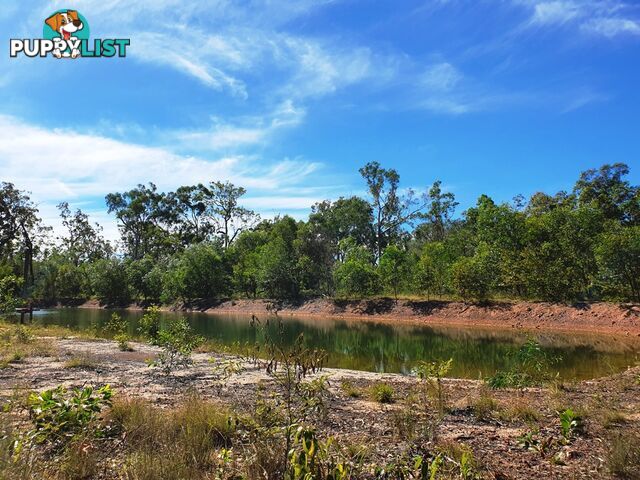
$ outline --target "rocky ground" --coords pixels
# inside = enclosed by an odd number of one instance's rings
[[[640,367],[634,367],[623,373],[606,378],[546,388],[530,388],[522,390],[489,390],[481,381],[446,379],[442,383],[446,398],[446,412],[442,420],[433,422],[431,436],[422,437],[416,432],[420,401],[416,402],[418,379],[406,376],[326,369],[319,374],[327,376],[331,395],[327,401],[328,414],[319,427],[323,436],[334,436],[342,442],[366,446],[369,458],[378,463],[393,461],[417,443],[460,444],[470,447],[486,478],[517,479],[548,478],[615,478],[610,469],[612,449],[617,438],[632,438],[640,434]],[[132,344],[134,352],[121,352],[113,341],[73,338],[46,338],[49,356],[31,356],[0,369],[0,403],[22,396],[26,391],[41,390],[61,385],[74,386],[111,384],[117,395],[145,398],[166,409],[181,401],[189,391],[225,403],[237,411],[252,410],[259,386],[273,381],[263,368],[241,359],[208,353],[194,354],[194,366],[166,376],[144,362],[158,353],[158,349],[144,344]],[[583,418],[583,428],[568,443],[562,440],[557,411],[571,408]],[[393,403],[380,404],[368,395],[371,386],[383,382],[394,387]],[[230,359],[244,370],[225,379],[220,374],[219,366]],[[530,431],[535,441],[528,449],[517,440]]]

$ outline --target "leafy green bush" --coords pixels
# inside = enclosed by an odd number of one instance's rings
[[[338,293],[342,295],[348,296],[364,297],[376,294],[380,291],[380,278],[373,265],[373,259],[371,254],[365,247],[351,245],[347,251],[344,262],[337,265],[334,271],[334,279]]]
[[[346,480],[351,478],[351,468],[347,463],[340,460],[337,456],[332,453],[331,448],[333,443],[331,438],[326,442],[319,441],[315,432],[316,431],[302,427],[298,428],[294,437],[293,447],[289,453],[288,460],[288,471],[285,477],[288,480],[324,479],[331,480]]]
[[[174,370],[181,367],[186,368],[192,364],[191,355],[194,349],[204,342],[204,338],[195,335],[186,319],[180,318],[171,321],[166,329],[160,330],[154,343],[163,349],[156,360],[150,362],[150,366],[161,368],[164,374],[168,375]]]
[[[92,290],[96,297],[102,302],[109,305],[123,305],[128,304],[131,299],[130,291],[125,267],[122,261],[115,259],[101,259],[89,265],[88,273]]]
[[[0,279],[0,315],[6,313],[12,313],[19,304],[19,300],[18,298],[23,284],[23,280],[13,275],[8,275]]]
[[[169,264],[163,279],[163,289],[162,300],[168,303],[178,300],[211,299],[221,298],[228,294],[231,283],[230,269],[226,263],[218,246],[207,243],[190,245],[179,255],[173,258]]]
[[[565,441],[569,441],[573,436],[581,430],[582,426],[582,421],[581,417],[576,414],[572,409],[565,409],[565,410],[557,412],[559,417],[561,428],[561,432],[565,440]]]
[[[492,261],[490,252],[485,244],[481,246],[473,257],[462,257],[453,264],[450,271],[451,283],[455,293],[464,300],[485,300],[489,297],[494,281],[494,277],[495,268]]]
[[[111,404],[112,390],[108,384],[96,390],[91,387],[77,388],[69,392],[62,386],[53,389],[31,394],[28,400],[29,413],[35,427],[29,434],[30,439],[38,443],[49,441],[53,442],[67,440],[83,430],[88,424],[94,420],[102,408]]]
[[[130,337],[128,333],[128,322],[122,318],[119,314],[113,313],[110,320],[106,325],[106,331],[113,334],[114,338],[118,343],[119,349],[122,351],[131,351],[133,350],[129,343]]]
[[[160,328],[160,308],[156,306],[150,306],[140,320],[138,329],[139,333],[147,339],[151,344],[156,344]]]

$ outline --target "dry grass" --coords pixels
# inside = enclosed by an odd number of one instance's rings
[[[351,398],[360,398],[363,394],[362,390],[355,386],[352,381],[348,380],[343,380],[340,385],[341,391],[347,396]]]
[[[540,418],[540,412],[535,408],[526,400],[522,398],[518,398],[513,401],[503,409],[498,412],[498,417],[503,420],[513,422],[513,421],[529,423],[537,422]]]
[[[235,429],[235,420],[227,409],[215,403],[204,400],[196,396],[190,396],[179,406],[170,410],[165,410],[152,406],[146,401],[138,399],[121,399],[115,401],[110,413],[110,420],[126,433],[127,445],[127,457],[124,468],[124,478],[139,480],[163,478],[164,479],[203,478],[203,472],[215,469],[219,462],[219,455],[222,448],[230,446],[232,435]]]
[[[383,382],[377,382],[370,387],[370,395],[373,400],[379,403],[385,404],[389,404],[395,402],[395,392],[392,386],[387,383]]]
[[[471,404],[475,417],[481,421],[489,420],[496,411],[497,413],[500,409],[499,404],[494,398],[489,390],[484,386],[480,391],[478,398]]]
[[[64,368],[71,369],[77,369],[94,370],[99,367],[99,363],[96,357],[87,352],[84,352],[77,355],[73,356],[64,362]]]
[[[620,433],[610,440],[610,446],[607,457],[607,462],[610,472],[619,478],[633,480],[640,479],[640,435],[636,434],[635,435]]]
[[[50,343],[35,336],[30,329],[20,326],[0,324],[0,368],[7,368],[12,364],[21,362],[28,357],[48,357],[53,356],[57,353],[54,347]]]

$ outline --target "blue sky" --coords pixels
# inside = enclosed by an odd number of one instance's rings
[[[104,209],[104,194],[152,181],[164,190],[215,179],[228,180],[248,188],[245,204],[267,217],[286,212],[301,219],[315,201],[365,192],[356,169],[372,159],[400,171],[403,186],[422,190],[438,178],[459,198],[461,212],[483,192],[503,202],[518,194],[570,189],[581,170],[620,160],[632,166],[631,181],[640,182],[640,5],[616,0],[551,1],[529,0],[289,0],[132,0],[26,1],[1,6],[0,19],[7,51],[0,59],[0,178],[32,191],[47,222],[56,224],[55,204],[64,200],[91,213],[115,237],[115,225]],[[127,59],[8,59],[9,38],[40,38],[44,19],[59,7],[77,9],[89,20],[92,38],[131,38]]]

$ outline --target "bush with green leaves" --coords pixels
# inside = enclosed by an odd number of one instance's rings
[[[192,365],[191,355],[194,349],[204,342],[204,338],[194,334],[193,330],[185,318],[171,320],[166,328],[160,330],[154,343],[162,349],[155,360],[149,362],[150,366],[160,368],[165,375],[169,375],[173,371],[178,368],[185,368]]]
[[[0,279],[0,315],[8,313],[13,313],[15,309],[19,304],[19,295],[24,281],[14,275],[8,275]]]
[[[160,308],[156,306],[152,306],[147,309],[142,317],[139,321],[138,332],[152,344],[156,344],[160,330]]]
[[[113,313],[110,319],[105,326],[105,330],[110,334],[113,335],[114,340],[117,340],[120,351],[133,351],[132,347],[129,345],[130,337],[128,333],[128,323],[122,316],[117,313]]]
[[[35,428],[28,433],[29,439],[38,443],[47,442],[64,442],[73,438],[76,434],[80,433],[94,420],[104,407],[110,406],[113,393],[109,384],[97,389],[89,386],[82,388],[76,388],[70,391],[61,386],[38,393],[32,393],[27,402],[31,419]]]
[[[163,286],[162,300],[168,304],[177,300],[216,299],[227,296],[231,283],[231,269],[223,257],[222,253],[217,245],[210,243],[203,243],[189,246],[171,260],[168,265],[162,282]]]
[[[365,297],[373,295],[380,291],[380,279],[378,273],[374,267],[372,254],[365,247],[349,244],[346,253],[344,261],[336,266],[334,273],[334,280],[338,294],[349,297]]]
[[[285,476],[285,480],[305,480],[309,479],[328,480],[347,480],[352,478],[351,466],[332,451],[333,439],[328,439],[325,443],[319,440],[314,430],[300,426],[296,431],[293,442],[293,448],[289,451],[287,472]]]
[[[89,276],[91,288],[96,297],[105,304],[110,305],[125,305],[129,303],[131,299],[131,294],[125,267],[124,263],[120,260],[114,258],[110,259],[102,259],[90,264],[87,272]]]
[[[465,301],[474,300],[483,301],[489,298],[493,286],[494,280],[495,266],[492,261],[492,256],[489,247],[485,244],[481,244],[474,255],[470,257],[460,257],[451,267],[450,272],[451,282],[454,292]]]
[[[559,419],[561,428],[561,432],[563,437],[566,442],[568,442],[577,434],[581,431],[582,427],[582,420],[580,416],[575,413],[572,409],[569,408],[564,410],[557,412]]]

